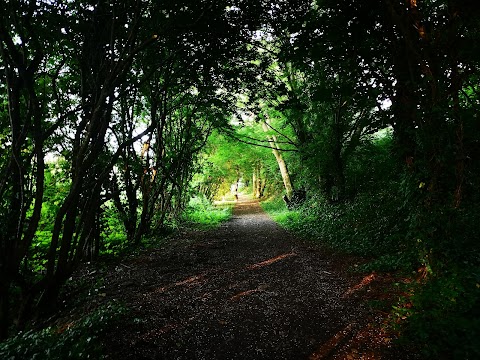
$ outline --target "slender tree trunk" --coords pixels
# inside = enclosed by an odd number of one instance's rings
[[[64,282],[68,277],[60,276],[58,277],[56,273],[55,276],[49,280],[44,290],[36,308],[36,318],[48,314],[50,314],[56,309],[58,297],[60,292],[60,289]]]
[[[35,235],[40,218],[43,199],[44,177],[44,152],[43,148],[44,138],[42,123],[42,109],[36,93],[36,86],[35,79],[44,55],[37,38],[33,36],[26,41],[27,46],[22,45],[22,50],[17,47],[11,36],[10,30],[13,24],[0,21],[0,59],[4,68],[5,83],[6,87],[5,99],[8,103],[8,114],[11,142],[5,146],[11,151],[5,152],[4,157],[7,163],[0,177],[0,198],[5,201],[1,210],[5,210],[0,238],[0,340],[7,337],[10,324],[15,316],[9,313],[10,309],[10,303],[15,297],[13,286],[23,280],[20,269],[23,260],[27,254]],[[27,15],[21,25],[30,24]],[[30,144],[33,145],[33,153],[29,152]],[[25,33],[20,35],[23,43]]]
[[[396,151],[400,159],[410,171],[414,171],[414,165],[417,159],[416,127],[420,126],[420,120],[417,108],[418,102],[418,87],[421,82],[418,66],[420,62],[418,55],[419,48],[418,43],[418,29],[411,24],[416,22],[417,12],[414,8],[406,14],[405,7],[390,0],[386,0],[388,10],[389,14],[388,18],[392,29],[396,28],[400,30],[403,36],[399,38],[396,30],[390,32],[393,56],[393,72],[396,80],[395,89],[395,93],[392,98],[392,108],[394,115],[392,126],[394,130],[394,137],[396,145]]]
[[[257,189],[258,197],[261,198],[264,196],[265,186],[266,188],[267,179],[263,176],[262,178],[262,164],[260,163],[258,163],[257,172],[257,185],[256,183]]]
[[[0,342],[8,337],[8,330],[10,322],[9,313],[10,291],[10,283],[1,281],[0,284]]]
[[[281,174],[284,185],[287,195],[288,199],[291,199],[293,192],[293,188],[286,162],[283,158],[282,154],[278,146],[276,137],[273,135],[267,135],[267,139],[274,155],[277,161]],[[266,123],[262,123],[263,131],[268,132],[268,127]]]
[[[272,148],[272,151],[276,158],[282,177],[282,178],[287,195],[289,199],[291,199],[293,192],[293,187],[290,179],[290,175],[288,170],[287,165],[280,151],[277,148],[275,144]],[[276,143],[275,139],[273,143]]]
[[[258,196],[258,189],[257,180],[258,182],[257,173],[257,165],[256,163],[253,170],[252,187],[253,197],[256,198],[260,197]]]
[[[267,179],[265,178],[263,179],[262,180],[260,184],[260,197],[263,197],[265,193],[265,189],[267,184]]]

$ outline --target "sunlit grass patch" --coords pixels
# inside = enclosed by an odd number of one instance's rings
[[[266,211],[272,218],[276,216],[279,216],[283,214],[288,214],[289,212],[285,205],[284,201],[279,197],[272,197],[260,203],[260,204],[264,211]]]
[[[289,229],[294,229],[300,225],[301,225],[302,219],[301,220],[302,215],[300,211],[294,210],[296,211],[289,211],[272,213],[271,215],[274,220],[282,226]]]
[[[292,230],[300,230],[305,221],[303,212],[300,210],[288,210],[282,198],[272,198],[265,201],[261,202],[262,207],[269,215],[272,219],[283,227]]]
[[[189,225],[206,229],[214,228],[223,222],[228,221],[231,217],[234,203],[227,202],[216,205],[211,204],[207,199],[199,197],[193,197],[189,203],[184,216],[184,220],[187,225]]]
[[[213,207],[210,209],[200,210],[188,211],[186,217],[186,221],[202,227],[210,228],[218,226],[221,223],[229,220],[231,216],[231,206],[223,206],[215,208]]]

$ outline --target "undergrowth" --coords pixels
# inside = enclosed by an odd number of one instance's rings
[[[368,148],[362,161],[350,163],[347,167],[348,178],[355,179],[355,187],[350,183],[351,197],[334,203],[326,201],[319,191],[310,191],[307,202],[298,209],[289,211],[280,197],[263,202],[262,206],[280,225],[313,241],[318,241],[340,252],[361,256],[368,261],[357,270],[394,273],[398,278],[408,279],[403,298],[399,298],[391,310],[391,326],[402,335],[400,340],[418,349],[424,359],[480,359],[480,255],[478,219],[480,215],[480,199],[466,198],[461,209],[452,208],[449,199],[429,207],[425,183],[410,174],[392,166],[394,161],[388,151],[389,145],[387,139],[383,142]]]
[[[418,220],[411,211],[402,210],[395,198],[379,194],[359,195],[355,200],[341,204],[329,204],[312,197],[301,209],[288,211],[281,199],[273,199],[262,203],[262,207],[282,226],[313,241],[319,241],[338,251],[361,256],[369,260],[366,264],[356,268],[362,271],[395,272],[398,277],[410,277],[411,281],[405,290],[406,296],[398,300],[391,310],[390,325],[402,335],[400,341],[418,349],[423,359],[480,359],[480,269],[478,259],[478,248],[467,245],[471,242],[471,223],[468,230],[460,219],[451,231],[453,235],[447,240],[435,239],[436,247],[419,228]],[[425,274],[419,279],[419,270]],[[423,228],[431,228],[422,223]]]
[[[315,197],[311,198],[301,208],[290,211],[286,209],[282,199],[274,199],[262,203],[262,207],[270,214],[274,220],[284,227],[309,239],[316,239],[336,250],[368,258],[370,261],[361,270],[394,271],[411,271],[419,262],[415,248],[406,242],[404,238],[406,224],[399,212],[397,204],[380,194],[378,199],[372,199],[372,195],[360,196],[353,201],[333,205],[325,202]],[[391,217],[392,212],[397,214]]]
[[[100,339],[101,334],[126,310],[118,304],[109,304],[98,309],[75,322],[71,322],[58,326],[53,326],[40,330],[32,329],[18,334],[10,338],[4,342],[0,343],[0,359],[17,360],[32,359],[45,360],[82,359],[101,359],[104,352]]]

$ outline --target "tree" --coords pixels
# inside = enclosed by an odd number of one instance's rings
[[[283,157],[276,135],[267,135],[267,139],[270,146],[277,162],[282,178],[286,193],[287,198],[291,200],[293,193],[294,189],[290,178],[290,174],[286,163]],[[268,119],[264,122],[262,122],[262,126],[263,130],[267,133],[269,132],[271,126]]]
[[[0,30],[1,34],[2,64],[5,65],[10,119],[11,160],[5,163],[2,192],[11,193],[11,200],[3,204],[1,212],[8,212],[5,218],[11,220],[1,224],[8,227],[1,242],[4,249],[1,267],[5,269],[1,296],[2,337],[6,335],[6,330],[11,320],[8,316],[9,296],[13,280],[22,290],[22,301],[19,307],[17,322],[21,328],[30,315],[31,306],[36,296],[41,294],[39,309],[49,308],[54,303],[60,287],[88,248],[94,246],[99,231],[91,231],[97,227],[101,201],[101,189],[107,175],[119,153],[113,155],[113,159],[106,159],[104,149],[118,84],[129,70],[134,56],[156,38],[137,40],[138,21],[142,14],[137,2],[133,1],[114,8],[111,4],[88,5],[82,2],[70,3],[68,7],[57,4],[28,2],[6,3],[3,9]],[[56,214],[47,262],[46,275],[40,279],[26,279],[21,272],[20,265],[25,259],[38,226],[42,209],[45,171],[44,159],[48,150],[47,146],[58,147],[70,164],[71,185]]]
[[[41,314],[54,306],[61,286],[83,258],[95,256],[101,244],[101,224],[107,202],[114,202],[129,236],[138,240],[152,228],[161,228],[169,216],[178,216],[186,200],[186,185],[191,178],[197,156],[213,128],[223,126],[235,103],[234,93],[255,79],[258,70],[247,67],[255,53],[247,46],[260,21],[256,11],[269,7],[249,0],[233,7],[229,1],[168,1],[161,4],[144,0],[98,2],[75,0],[65,4],[54,1],[9,1],[2,3],[0,19],[1,99],[9,108],[0,115],[1,159],[0,192],[2,217],[0,299],[1,338],[5,337],[13,318],[10,311],[12,290],[21,289],[21,300],[15,305],[16,321],[20,328],[35,314]],[[68,187],[55,210],[44,275],[21,264],[29,264],[29,250],[42,222],[42,209],[45,202],[46,156],[55,156],[65,161]],[[149,144],[142,158],[139,145]]]
[[[8,114],[3,114],[2,125],[7,125],[7,131],[1,129],[7,144],[2,147],[0,190],[1,205],[0,266],[0,339],[6,337],[10,321],[9,314],[11,282],[22,283],[18,270],[31,244],[40,219],[43,195],[45,163],[44,164],[46,134],[51,130],[51,124],[44,122],[45,104],[41,99],[50,95],[43,93],[41,97],[37,79],[41,64],[44,60],[44,46],[49,44],[41,41],[49,22],[42,26],[38,25],[37,20],[41,15],[33,4],[20,3],[16,8],[12,3],[8,2],[2,5],[0,19],[0,49],[5,85],[2,89],[7,93],[2,98],[8,105]]]

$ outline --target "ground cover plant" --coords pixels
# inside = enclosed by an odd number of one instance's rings
[[[79,319],[73,320],[61,325],[47,327],[41,330],[36,330],[32,329],[18,334],[7,341],[0,343],[0,356],[5,359],[46,359],[50,360],[73,359],[97,359],[102,357],[104,353],[104,348],[98,336],[108,329],[126,310],[117,304],[110,304],[95,310]]]

